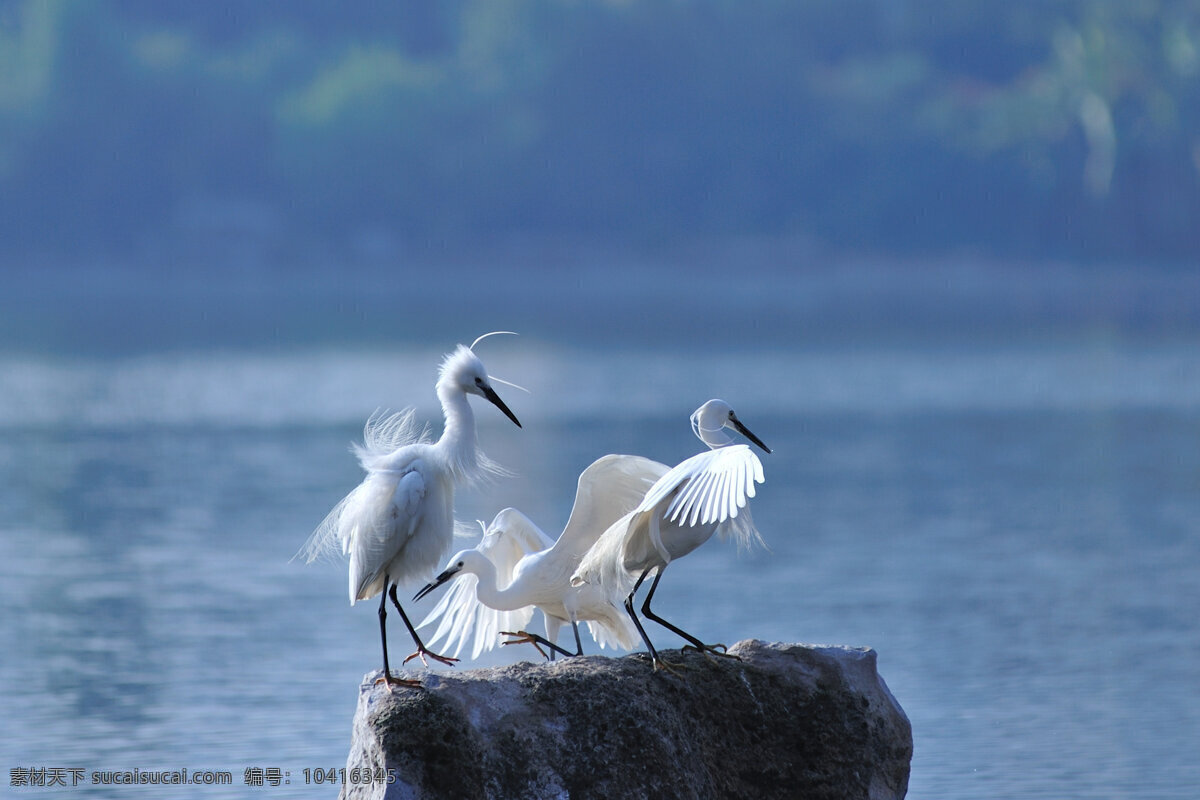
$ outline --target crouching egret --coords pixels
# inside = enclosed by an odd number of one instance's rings
[[[600,587],[612,602],[622,602],[650,653],[655,669],[670,666],[660,658],[633,609],[634,596],[652,569],[657,571],[642,607],[642,613],[690,642],[692,648],[706,654],[724,655],[724,645],[709,645],[653,613],[649,605],[666,567],[674,560],[685,556],[710,539],[715,532],[735,538],[740,544],[761,541],[745,503],[756,494],[754,484],[765,481],[761,462],[746,444],[736,444],[726,429],[736,430],[767,453],[771,450],[741,423],[728,403],[713,398],[691,414],[692,431],[711,449],[685,460],[661,477],[635,509],[608,528],[581,562],[570,583],[577,588],[589,585]]]
[[[393,678],[389,669],[386,635],[386,599],[389,595],[418,648],[404,663],[419,656],[427,666],[426,656],[449,665],[456,660],[433,653],[424,645],[397,599],[397,583],[425,579],[441,563],[451,546],[454,524],[454,493],[457,484],[471,485],[504,471],[478,451],[474,415],[466,396],[475,394],[490,401],[520,428],[520,422],[492,388],[491,379],[473,350],[483,336],[468,347],[460,345],[442,361],[435,389],[444,414],[444,430],[438,441],[430,443],[426,426],[418,427],[411,409],[391,415],[372,415],[364,429],[364,443],[353,448],[366,474],[362,483],[338,503],[312,534],[300,552],[309,563],[319,556],[339,549],[349,557],[349,595],[351,605],[380,593],[379,618],[384,667],[381,683],[415,686],[420,682]]]
[[[578,623],[585,620],[598,645],[631,649],[636,641],[630,621],[597,585],[570,586],[570,577],[586,552],[611,523],[634,508],[668,468],[662,464],[639,456],[607,455],[590,464],[578,477],[576,497],[568,522],[556,542],[519,511],[509,507],[496,514],[478,547],[454,554],[442,574],[416,594],[417,601],[447,582],[458,579],[419,627],[439,623],[430,641],[443,641],[457,655],[472,641],[472,659],[495,646],[499,633],[514,637],[503,644],[532,643],[544,657],[541,645],[568,656],[583,654]],[[555,643],[562,624],[571,624],[576,644],[574,654]],[[544,612],[546,637],[525,631],[536,607]]]

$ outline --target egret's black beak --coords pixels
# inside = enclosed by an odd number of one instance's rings
[[[497,407],[511,420],[520,428],[522,425],[513,413],[490,386],[484,386],[482,389],[485,398]]]
[[[458,574],[460,567],[455,567],[446,570],[439,574],[433,582],[429,583],[414,595],[414,602],[420,600]]]
[[[740,433],[768,454],[773,451],[768,447],[739,420],[732,412],[730,415],[730,421],[736,429]]]

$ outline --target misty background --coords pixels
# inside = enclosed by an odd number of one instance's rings
[[[713,299],[740,284],[760,293],[754,328],[775,341],[911,334],[931,315],[962,334],[1007,328],[1193,329],[1191,293],[1159,292],[1163,284],[1193,287],[1200,205],[1200,3],[1185,0],[1016,2],[871,0],[795,2],[560,2],[548,0],[359,3],[351,12],[322,3],[7,1],[0,3],[0,268],[9,280],[0,302],[0,339],[11,349],[127,352],[153,346],[199,347],[407,337],[464,338],[458,319],[434,309],[447,292],[477,299],[527,323],[522,332],[578,341],[712,336],[711,327],[686,317],[648,332],[645,308]],[[622,323],[581,330],[579,310],[598,296],[610,300]],[[788,297],[761,289],[801,277]],[[854,298],[856,314],[832,311],[838,298]],[[655,282],[671,272],[695,277]]]
[[[0,11],[0,249],[9,261],[23,257],[142,258],[151,270],[197,254],[223,262],[235,257],[311,264],[325,257],[396,259],[398,253],[482,246],[519,235],[651,244],[712,236],[801,236],[844,249],[923,254],[968,246],[986,254],[1168,261],[1194,257],[1200,239],[1200,4],[1183,0],[1056,0],[999,4],[980,0],[817,0],[802,2],[480,0],[368,2],[347,10],[321,2],[5,1]]]

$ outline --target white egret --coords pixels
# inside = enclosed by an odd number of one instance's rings
[[[457,660],[438,655],[426,648],[397,599],[397,583],[426,579],[442,562],[452,542],[454,523],[454,494],[456,485],[476,483],[502,470],[478,451],[474,415],[466,396],[475,394],[490,401],[520,428],[520,422],[491,387],[492,380],[473,350],[482,336],[468,348],[460,345],[442,361],[435,390],[444,414],[444,430],[437,442],[430,442],[426,426],[418,428],[411,409],[388,416],[373,414],[364,428],[364,443],[353,448],[367,475],[359,486],[349,493],[318,526],[300,552],[309,563],[322,554],[339,550],[349,557],[349,594],[351,605],[380,593],[379,618],[384,665],[383,683],[414,686],[420,683],[391,677],[386,637],[386,598],[390,595],[418,649],[404,661],[428,656],[448,665]]]
[[[634,596],[652,569],[657,572],[642,606],[642,614],[686,639],[695,650],[724,656],[724,645],[709,645],[653,613],[649,605],[667,565],[708,541],[715,532],[735,538],[740,545],[761,540],[750,517],[747,500],[755,496],[755,483],[765,481],[761,462],[746,444],[736,444],[726,429],[736,430],[767,453],[771,450],[742,424],[730,406],[725,401],[713,398],[691,414],[692,431],[711,449],[681,462],[657,481],[638,506],[607,529],[583,560],[570,582],[575,586],[593,585],[602,588],[612,602],[622,602],[646,645],[656,669],[670,666],[660,658],[633,609]]]
[[[578,623],[585,620],[598,645],[631,649],[636,641],[630,621],[598,586],[571,587],[569,579],[584,555],[611,523],[638,505],[652,485],[668,471],[668,466],[639,456],[607,455],[590,464],[578,477],[576,497],[568,522],[555,542],[520,511],[509,507],[496,514],[478,547],[461,551],[451,558],[445,570],[415,596],[418,600],[442,585],[459,577],[419,627],[439,623],[430,641],[444,640],[456,656],[472,641],[472,658],[495,646],[499,633],[515,637],[503,644],[531,643],[545,656],[541,644],[567,656],[583,654]],[[574,654],[555,643],[561,626],[569,623],[575,635]],[[544,612],[546,637],[525,631],[536,607]]]

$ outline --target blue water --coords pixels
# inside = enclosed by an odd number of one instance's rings
[[[374,408],[413,405],[437,424],[432,380],[442,352],[491,328],[518,328],[525,335],[480,346],[489,370],[532,391],[501,393],[526,426],[520,431],[486,407],[478,408],[483,449],[518,475],[460,498],[459,517],[468,522],[514,504],[551,531],[565,523],[578,471],[604,452],[635,452],[673,463],[697,451],[686,416],[710,395],[730,399],[744,421],[774,449],[753,511],[770,552],[710,544],[672,567],[655,600],[660,612],[709,641],[761,639],[874,646],[883,676],[912,721],[915,741],[911,798],[1190,798],[1200,782],[1200,331],[1197,281],[1183,273],[1046,271],[943,265],[907,279],[873,267],[836,275],[762,267],[733,282],[716,269],[678,293],[671,273],[509,270],[488,289],[467,294],[450,319],[434,314],[437,291],[427,290],[406,318],[402,284],[320,278],[272,293],[270,276],[200,285],[180,279],[150,292],[92,276],[56,294],[49,279],[29,277],[7,301],[6,345],[0,352],[0,756],[6,766],[119,770],[228,770],[240,791],[247,767],[281,768],[292,783],[256,790],[269,797],[332,797],[330,786],[305,785],[304,770],[344,765],[360,678],[380,665],[374,603],[347,606],[344,564],[288,562],[311,530],[360,476],[347,447]],[[9,789],[17,796],[151,797],[151,788]],[[192,787],[186,796],[224,797],[217,787]],[[483,664],[529,656],[506,648]]]

